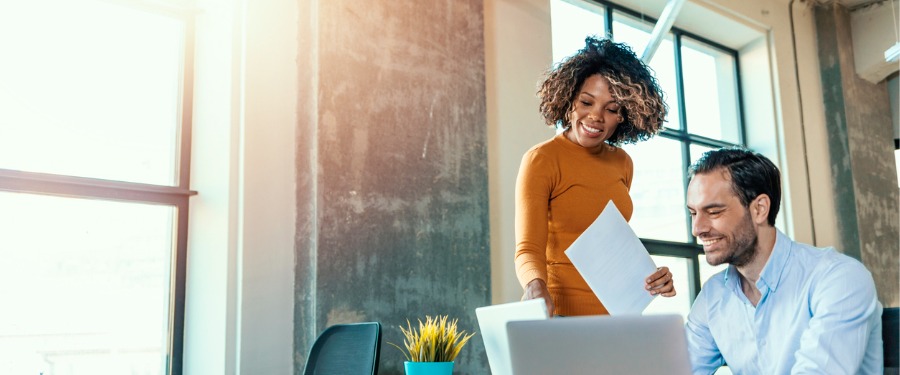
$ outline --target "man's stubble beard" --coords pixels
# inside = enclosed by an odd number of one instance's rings
[[[732,250],[728,257],[724,261],[729,264],[736,267],[741,267],[750,263],[755,257],[757,253],[758,237],[752,221],[748,211],[745,215],[740,228],[735,234]]]
[[[714,262],[707,256],[707,262],[713,266],[718,266],[726,263],[738,267],[740,267],[750,263],[756,257],[758,240],[753,224],[750,218],[749,212],[745,212],[744,218],[737,229],[734,233],[734,240],[728,250],[728,254],[719,262]]]

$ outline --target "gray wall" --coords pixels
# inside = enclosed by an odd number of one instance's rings
[[[295,321],[295,373],[302,372],[309,348],[317,333],[331,324],[377,320],[383,324],[381,374],[402,374],[402,354],[388,342],[403,345],[399,325],[430,315],[446,314],[459,319],[460,328],[470,332],[478,330],[473,309],[490,303],[490,280],[483,19],[482,0],[374,1],[300,1],[300,121],[298,135],[298,210]],[[454,372],[461,374],[487,373],[487,363],[479,335],[474,338],[460,356]]]
[[[855,71],[848,10],[840,5],[827,5],[816,8],[816,21],[831,168],[833,172],[832,182],[835,192],[836,215],[840,234],[840,245],[838,250],[862,260],[875,277],[879,298],[885,306],[900,306],[899,278],[897,265],[900,261],[900,246],[897,174],[892,154],[893,146],[891,110],[886,82],[873,84],[859,78]]]

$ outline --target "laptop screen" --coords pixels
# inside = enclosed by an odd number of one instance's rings
[[[507,323],[511,321],[546,319],[548,316],[543,298],[482,307],[476,308],[476,313],[492,375],[511,375],[512,373],[507,335]]]

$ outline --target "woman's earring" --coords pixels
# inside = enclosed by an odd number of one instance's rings
[[[624,119],[622,115],[620,114],[618,115],[617,116],[618,123],[620,123],[624,122]]]

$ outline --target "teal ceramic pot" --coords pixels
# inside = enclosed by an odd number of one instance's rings
[[[405,361],[405,369],[406,375],[451,375],[452,373],[454,362],[415,362]]]

